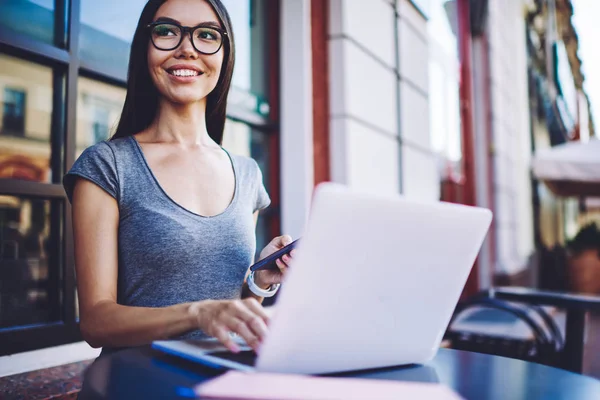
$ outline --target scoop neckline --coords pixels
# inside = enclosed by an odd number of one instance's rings
[[[137,139],[132,134],[129,137],[137,151],[137,152],[143,163],[145,171],[150,177],[154,185],[166,200],[177,208],[192,216],[203,219],[213,219],[224,216],[230,213],[236,204],[239,196],[239,176],[237,166],[234,158],[226,149],[221,146],[219,146],[226,154],[228,156],[234,175],[234,194],[232,199],[225,210],[218,214],[211,216],[202,215],[194,212],[183,206],[177,202],[165,191],[152,170],[148,162],[141,146]]]

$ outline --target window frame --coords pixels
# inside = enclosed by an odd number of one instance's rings
[[[54,0],[54,44],[45,43],[21,34],[16,34],[0,24],[0,53],[49,67],[53,70],[51,127],[50,134],[52,182],[47,183],[8,179],[1,179],[0,195],[23,196],[51,200],[54,207],[59,208],[51,213],[52,240],[57,240],[57,264],[48,266],[59,270],[53,272],[61,274],[62,303],[59,311],[62,321],[44,324],[0,329],[0,356],[76,342],[82,340],[76,315],[76,287],[74,263],[74,247],[71,212],[71,208],[62,185],[62,177],[75,161],[78,89],[78,81],[80,76],[125,88],[127,71],[115,71],[108,62],[104,65],[80,59],[79,43],[81,2],[86,0]],[[267,36],[266,62],[272,70],[267,78],[271,109],[270,119],[233,107],[228,107],[227,117],[246,124],[265,133],[268,137],[267,150],[269,154],[269,177],[272,205],[263,217],[268,219],[269,235],[280,235],[279,198],[279,118],[278,114],[279,88],[279,45],[278,41],[279,23],[279,0],[273,0],[273,7],[267,7],[265,19],[266,27],[270,32]]]

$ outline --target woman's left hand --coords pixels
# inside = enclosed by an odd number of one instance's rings
[[[279,270],[259,270],[254,273],[254,282],[260,287],[265,289],[274,284],[281,283],[288,269],[290,263],[294,255],[295,250],[293,250],[289,255],[285,255],[275,261]],[[274,238],[261,252],[258,259],[262,259],[274,253],[292,242],[292,238],[288,235],[283,235]]]

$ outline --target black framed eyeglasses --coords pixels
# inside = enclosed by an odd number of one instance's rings
[[[197,52],[207,55],[211,55],[216,53],[221,49],[224,39],[228,33],[222,29],[215,27],[203,25],[192,27],[182,26],[173,22],[152,22],[147,27],[151,30],[150,34],[151,40],[155,48],[159,50],[168,51],[173,50],[180,46],[186,33],[189,33],[192,44]]]

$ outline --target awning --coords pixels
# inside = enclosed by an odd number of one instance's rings
[[[532,170],[535,177],[544,182],[556,195],[567,197],[600,197],[600,140],[594,138],[588,142],[570,142],[535,152],[532,162]]]

